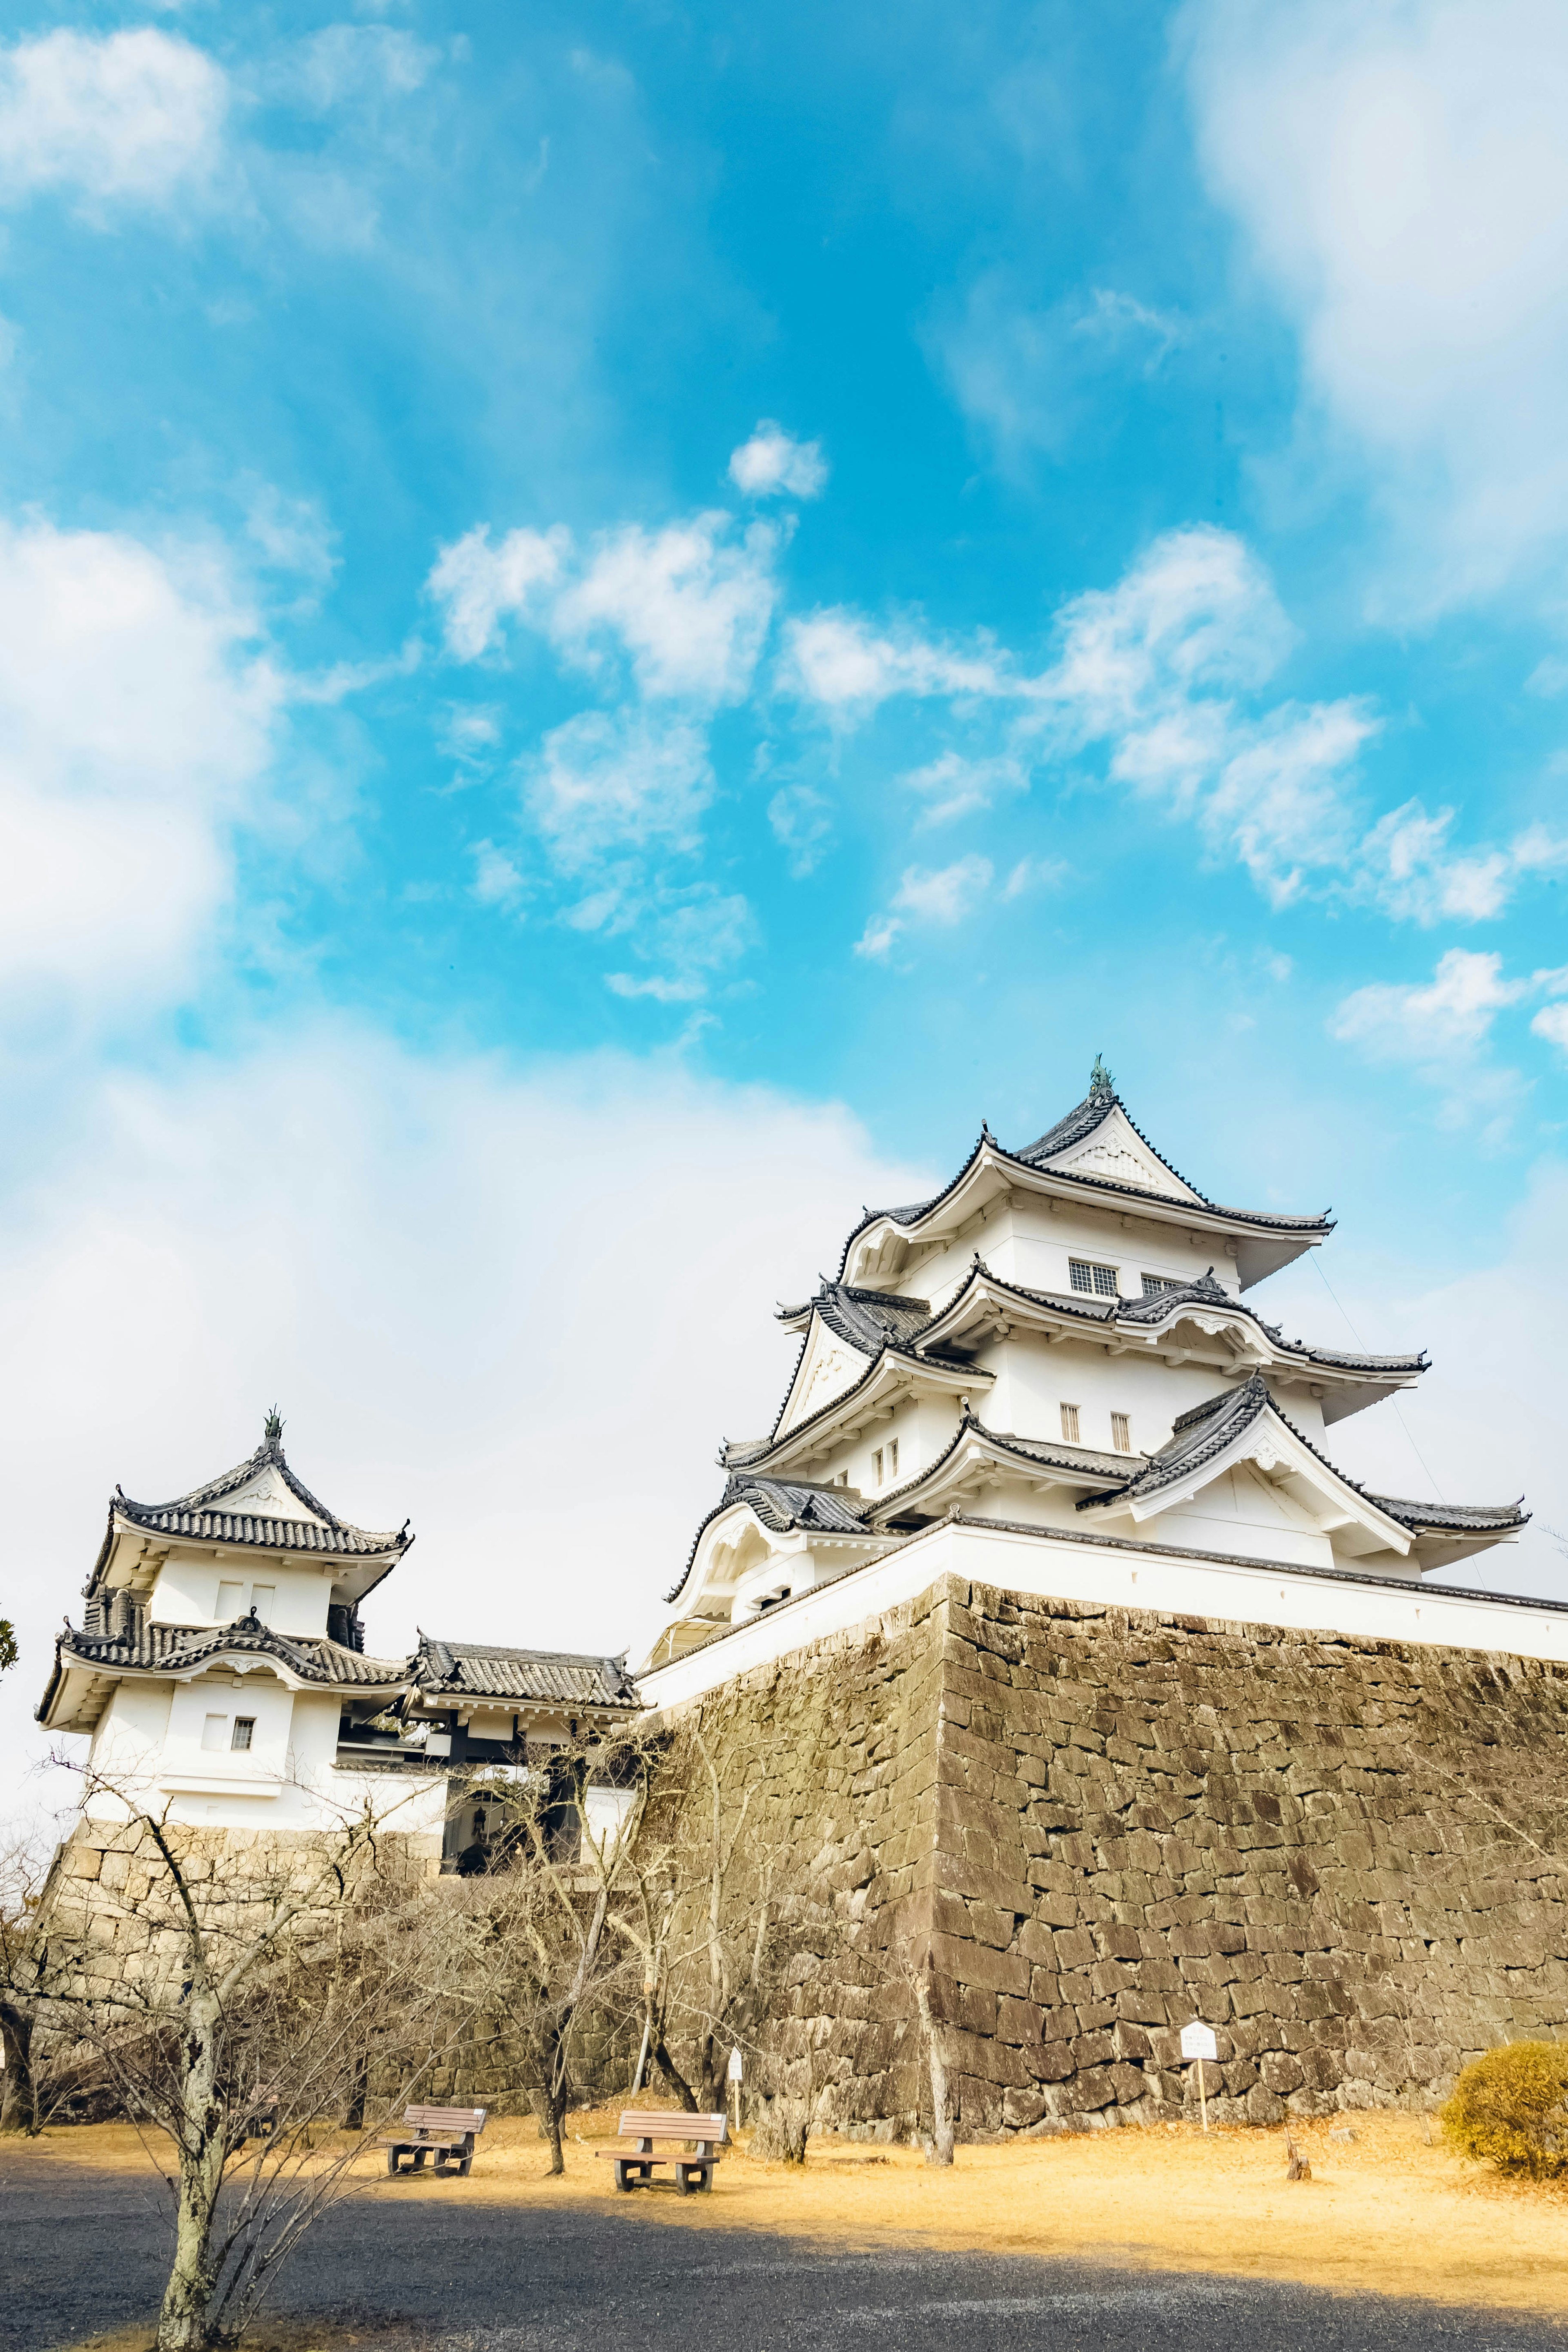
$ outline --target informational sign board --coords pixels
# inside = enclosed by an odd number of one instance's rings
[[[1217,2057],[1217,2043],[1214,2030],[1204,2022],[1193,2021],[1182,2030],[1180,2040],[1183,2059],[1186,2061],[1215,2061]]]
[[[728,2080],[731,2083],[738,2084],[742,2082],[743,2077],[743,2070],[742,2052],[738,2046],[732,2047],[728,2063]]]

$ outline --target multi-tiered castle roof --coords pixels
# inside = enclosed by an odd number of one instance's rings
[[[1266,1570],[1412,1580],[1516,1534],[1525,1520],[1519,1505],[1457,1506],[1374,1494],[1335,1465],[1325,1443],[1332,1424],[1414,1384],[1427,1367],[1424,1353],[1352,1353],[1287,1337],[1246,1295],[1330,1234],[1331,1219],[1224,1207],[1199,1192],[1152,1147],[1099,1065],[1086,1099],[1031,1144],[1010,1151],[985,1129],[953,1181],[926,1201],[864,1214],[813,1297],[779,1314],[800,1347],[783,1405],[767,1435],[722,1447],[728,1481],[668,1599],[673,1612],[649,1661],[653,1667],[859,1569],[948,1519],[1035,1536],[1050,1548],[1089,1540]]]

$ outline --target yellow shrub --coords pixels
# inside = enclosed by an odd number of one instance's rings
[[[1465,2068],[1439,2116],[1447,2139],[1462,2153],[1477,2160],[1489,2160],[1504,2172],[1542,2179],[1568,2171],[1568,2045],[1522,2040],[1490,2051]]]

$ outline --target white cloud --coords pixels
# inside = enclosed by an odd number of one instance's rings
[[[567,873],[582,873],[610,853],[658,844],[676,848],[695,846],[700,818],[711,798],[714,783],[704,730],[686,719],[654,720],[636,709],[584,712],[545,735],[540,753],[525,764],[525,806],[559,868]]]
[[[1012,901],[1039,889],[1058,888],[1069,878],[1071,869],[1064,860],[1026,857],[1016,863],[1008,875],[1000,895],[1005,901]]]
[[[1498,1012],[1519,1003],[1531,988],[1529,981],[1504,979],[1501,954],[1450,949],[1439,959],[1431,982],[1422,984],[1373,983],[1353,992],[1342,1001],[1330,1023],[1331,1034],[1359,1046],[1372,1058],[1439,1068],[1453,1055],[1468,1056],[1487,1040]]]
[[[1568,1055],[1568,1003],[1557,1003],[1544,1007],[1535,1014],[1531,1024],[1532,1032]]]
[[[1568,1528],[1568,1460],[1561,1438],[1568,1415],[1568,1365],[1560,1339],[1568,1297],[1561,1236],[1568,1221],[1568,1167],[1548,1158],[1531,1171],[1529,1192],[1499,1235],[1485,1223],[1473,1261],[1458,1272],[1465,1255],[1457,1227],[1435,1264],[1429,1244],[1403,1266],[1397,1251],[1342,1226],[1328,1255],[1333,1289],[1354,1320],[1342,1320],[1315,1265],[1300,1265],[1269,1281],[1267,1312],[1290,1330],[1327,1344],[1359,1349],[1427,1348],[1434,1368],[1400,1403],[1352,1415],[1333,1426],[1331,1448],[1335,1462],[1379,1493],[1485,1503],[1510,1501],[1521,1494],[1535,1517],[1518,1546],[1500,1547],[1440,1572],[1440,1581],[1568,1599],[1568,1571],[1550,1531]]]
[[[246,531],[266,569],[296,577],[310,589],[321,590],[330,585],[338,566],[336,535],[316,500],[286,495],[273,484],[252,480],[246,485]]]
[[[924,766],[903,775],[899,781],[925,802],[918,823],[924,828],[947,823],[977,810],[988,809],[999,796],[1027,791],[1028,772],[1020,761],[1009,755],[983,758],[970,757],[950,751]]]
[[[1311,0],[1283,9],[1266,0],[1190,0],[1182,20],[1200,153],[1212,192],[1239,221],[1254,267],[1299,330],[1310,400],[1331,433],[1361,453],[1379,490],[1398,548],[1384,593],[1401,609],[1420,614],[1497,587],[1546,561],[1559,581],[1568,515],[1568,456],[1560,422],[1568,401],[1568,17],[1555,0]]]
[[[231,825],[258,810],[285,683],[257,646],[257,624],[211,559],[157,552],[124,534],[60,530],[0,525],[0,992],[36,1019],[124,1019],[176,1000],[193,982],[200,954],[223,916],[232,884]]]
[[[1089,306],[1074,320],[1071,331],[1075,335],[1120,346],[1133,341],[1143,345],[1142,372],[1152,374],[1169,351],[1187,338],[1186,321],[1178,314],[1145,304],[1121,289],[1097,288],[1092,289]]]
[[[663,968],[639,976],[619,971],[607,975],[607,986],[623,998],[647,997],[663,1003],[694,1003],[704,997],[716,976],[740,959],[755,940],[756,926],[749,903],[741,894],[722,894],[709,885],[697,885],[684,891],[665,893],[647,921],[640,926],[634,946],[642,959]]]
[[[912,625],[880,633],[857,614],[832,609],[788,624],[784,680],[793,690],[848,723],[870,714],[879,704],[894,697],[996,697],[1013,690],[1004,668],[987,649],[969,655],[928,640]]]
[[[730,478],[744,494],[758,499],[782,494],[801,499],[816,499],[826,486],[828,470],[818,442],[798,442],[786,434],[775,422],[763,419],[749,440],[733,450],[729,462]]]
[[[78,1108],[69,1135],[32,1134],[26,1182],[0,1216],[0,1418],[27,1477],[15,1484],[9,1537],[27,1571],[7,1580],[5,1613],[18,1622],[22,1663],[0,1682],[5,1784],[16,1797],[23,1757],[48,1744],[31,1720],[63,1612],[76,1612],[114,1483],[153,1499],[183,1491],[246,1454],[276,1396],[293,1464],[334,1507],[372,1527],[414,1521],[416,1547],[366,1610],[370,1648],[395,1655],[413,1646],[416,1626],[501,1643],[612,1650],[647,1640],[700,1517],[720,1496],[715,1444],[767,1427],[791,1369],[772,1308],[809,1284],[825,1240],[852,1226],[865,1200],[919,1197],[930,1174],[882,1162],[846,1113],[612,1055],[560,1060],[521,1076],[501,1056],[433,1061],[405,1052],[375,1030],[346,1023],[278,1034],[262,1051],[229,1063],[191,1051],[170,1074],[107,1079]],[[723,1301],[725,1345],[711,1347],[714,1300]]]
[[[229,100],[226,76],[212,58],[187,41],[148,26],[97,37],[62,28],[0,51],[0,195],[16,199],[47,188],[74,193],[90,206],[122,205],[165,205],[212,176],[219,163]]]
[[[781,787],[769,801],[767,813],[770,828],[786,854],[789,871],[795,879],[804,878],[817,867],[832,836],[832,806],[826,797],[808,783],[797,782]]]
[[[458,660],[477,660],[496,645],[503,619],[530,616],[559,577],[570,543],[570,535],[562,525],[543,533],[522,528],[509,532],[497,547],[490,546],[489,525],[476,527],[442,551],[426,583],[429,593],[445,608],[445,635],[447,649]]]
[[[1012,270],[991,268],[981,272],[956,300],[939,303],[925,337],[930,357],[946,378],[961,409],[1005,472],[1019,473],[1037,454],[1060,462],[1085,431],[1104,433],[1108,420],[1120,417],[1125,405],[1121,385],[1155,375],[1172,350],[1188,337],[1187,322],[1177,314],[1146,303],[1125,290],[1106,287],[1080,289],[1043,310]]]
[[[1152,709],[1202,688],[1257,688],[1268,681],[1295,639],[1265,569],[1239,536],[1216,527],[1199,525],[1169,532],[1155,540],[1112,589],[1084,592],[1063,606],[1057,618],[1062,645],[1058,662],[1039,688],[1046,700],[1061,704],[1085,736],[1129,730]]]
[[[1235,533],[1202,525],[1163,535],[1110,590],[1088,592],[1067,604],[1058,616],[1060,649],[1057,665],[1036,683],[1039,723],[1064,751],[1109,741],[1108,775],[1176,817],[1195,822],[1213,854],[1238,858],[1274,904],[1298,895],[1308,875],[1343,864],[1354,837],[1347,789],[1356,759],[1378,723],[1363,704],[1348,700],[1306,708],[1285,701],[1255,719],[1237,708],[1233,694],[1264,685],[1290,646],[1292,633],[1262,566]]]
[[[906,868],[888,913],[872,919],[854,952],[871,960],[883,959],[911,921],[950,929],[962,921],[983,898],[992,883],[994,870],[989,859],[973,853],[945,867],[932,871],[915,866]]]
[[[752,525],[737,543],[730,540],[731,517],[713,512],[653,533],[632,524],[603,537],[579,577],[558,595],[547,625],[553,641],[578,661],[594,666],[605,637],[618,641],[629,658],[637,688],[647,698],[687,698],[711,706],[735,702],[747,693],[773,610],[778,533],[770,525]]]
[[[367,101],[407,96],[422,86],[439,61],[440,51],[404,30],[387,26],[342,23],[323,27],[276,58],[264,77],[268,91],[310,111],[323,112],[347,101]]]
[[[479,526],[442,551],[426,586],[444,611],[447,647],[458,660],[475,660],[496,646],[508,618],[540,630],[570,663],[601,672],[610,650],[625,655],[637,692],[649,698],[685,698],[712,708],[741,699],[747,692],[772,614],[779,534],[773,526],[758,523],[733,539],[731,518],[715,511],[653,532],[633,524],[600,536],[586,553],[577,551],[565,527],[514,530],[492,548],[488,526]]]
[[[513,859],[488,839],[473,844],[470,849],[475,869],[470,895],[481,905],[507,908],[514,906],[523,893],[523,876]]]

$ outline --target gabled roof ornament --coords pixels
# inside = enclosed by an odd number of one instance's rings
[[[275,1403],[268,1412],[265,1417],[263,1433],[264,1444],[268,1452],[276,1453],[280,1450],[284,1423]]]
[[[1114,1079],[1101,1055],[1097,1052],[1089,1077],[1088,1094],[1089,1100],[1114,1098],[1115,1091]]]

